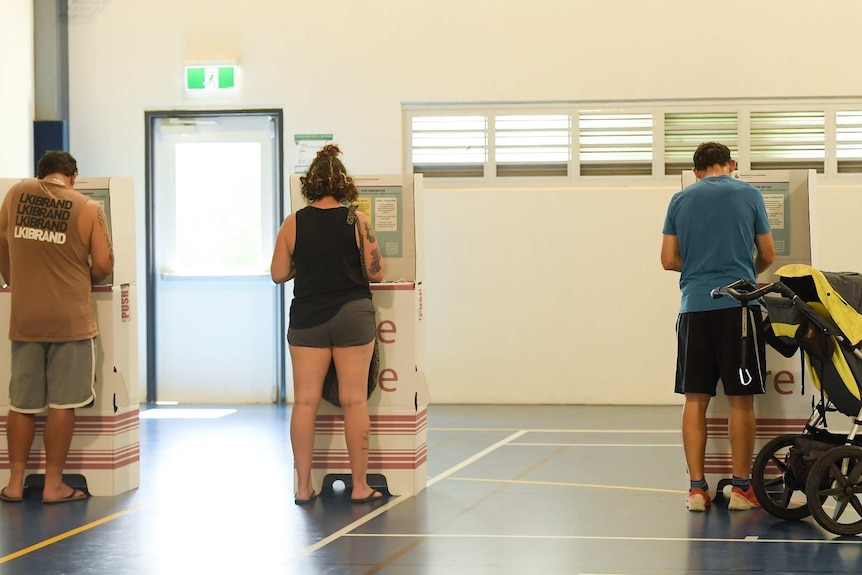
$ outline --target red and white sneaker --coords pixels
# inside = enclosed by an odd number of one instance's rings
[[[689,490],[686,501],[686,508],[691,512],[705,512],[710,506],[710,498],[708,492],[701,489],[696,488]]]
[[[752,488],[750,486],[747,492],[737,487],[732,487],[728,508],[730,510],[748,510],[761,507]]]

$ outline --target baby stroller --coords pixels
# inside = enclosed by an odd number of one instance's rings
[[[788,359],[798,350],[815,387],[820,391],[820,402],[812,402],[812,413],[800,434],[782,435],[771,440],[760,449],[752,467],[752,485],[761,507],[774,516],[790,520],[812,516],[824,529],[839,535],[857,535],[862,533],[862,438],[859,433],[862,422],[862,352],[857,348],[862,342],[862,274],[822,272],[806,265],[791,264],[777,270],[779,281],[759,288],[744,280],[712,290],[713,298],[727,297],[745,305],[754,300],[760,301],[766,309],[767,319],[764,323],[766,341]],[[846,434],[828,430],[827,413],[837,412],[850,417],[850,428]],[[744,377],[747,359],[743,356],[739,377]]]

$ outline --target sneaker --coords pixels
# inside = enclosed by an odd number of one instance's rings
[[[732,487],[728,508],[730,510],[748,510],[761,507],[754,493],[753,488],[749,487],[748,491],[744,491],[737,487]]]
[[[708,493],[704,490],[695,488],[689,491],[686,501],[686,506],[689,511],[694,512],[705,512],[710,506],[710,498]]]

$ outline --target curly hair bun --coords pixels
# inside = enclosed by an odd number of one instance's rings
[[[317,157],[322,158],[329,158],[333,159],[337,157],[342,154],[338,146],[334,144],[327,144],[317,152]]]

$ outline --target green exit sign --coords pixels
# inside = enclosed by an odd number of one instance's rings
[[[191,91],[211,91],[230,90],[235,89],[236,70],[236,66],[230,65],[228,66],[190,66],[185,68],[186,84],[186,90]]]

